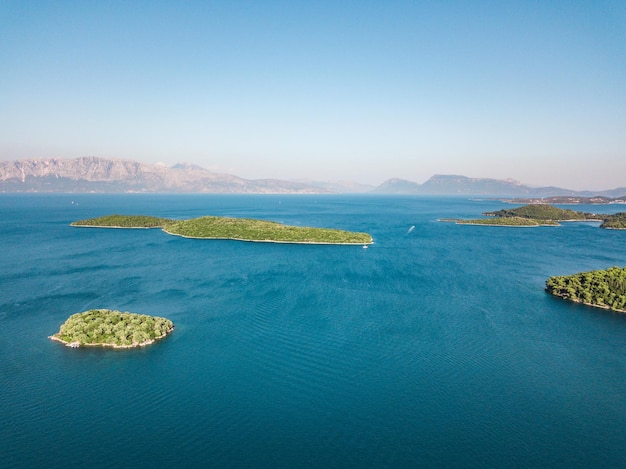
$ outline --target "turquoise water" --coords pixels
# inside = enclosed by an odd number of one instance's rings
[[[469,217],[504,206],[500,202],[448,198],[353,196],[77,195],[5,195],[0,195],[0,276],[3,294],[0,300],[0,466],[9,467],[376,467],[626,467],[626,315],[568,303],[548,296],[543,290],[546,277],[626,264],[626,231],[599,230],[593,223],[569,223],[561,227],[523,228],[464,226],[436,222],[443,217]],[[71,221],[113,213],[140,214],[179,218],[213,215],[261,218],[297,225],[331,227],[372,233],[376,243],[367,250],[357,246],[308,246],[183,239],[155,230],[112,230],[69,227]],[[126,351],[66,348],[47,339],[69,315],[92,308],[108,308],[169,317],[178,326],[172,335],[149,348]],[[580,210],[618,212],[620,206],[596,206]]]

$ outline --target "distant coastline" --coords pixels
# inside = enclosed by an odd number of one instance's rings
[[[499,199],[503,202],[514,204],[540,204],[577,205],[601,205],[622,204],[626,204],[626,196],[619,197],[591,196],[587,197],[577,196],[553,196],[551,197],[541,197],[519,198],[515,198]]]

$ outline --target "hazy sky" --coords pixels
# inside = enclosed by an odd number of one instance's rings
[[[576,189],[605,189],[626,185],[626,0],[450,1],[322,1],[56,1],[0,0],[0,159],[95,156],[167,163],[187,162],[249,178],[273,177],[286,179],[351,180],[376,184],[394,176],[422,183],[433,174],[461,174],[472,177],[514,178],[528,184],[553,185]]]

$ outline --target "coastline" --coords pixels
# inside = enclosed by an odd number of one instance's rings
[[[84,228],[101,228],[122,229],[161,229],[163,228],[159,226],[149,227],[127,227],[121,226],[99,225],[79,225],[72,223],[69,225],[73,227]]]
[[[162,231],[170,235],[190,239],[225,240],[229,240],[247,242],[265,243],[288,244],[322,245],[351,245],[355,246],[364,245],[369,245],[374,244],[373,240],[366,242],[351,243],[345,242],[335,242],[301,241],[291,241],[271,240],[251,239],[228,237],[198,237],[172,233],[163,228]]]
[[[603,221],[604,220],[592,219],[569,219],[567,220],[558,220],[559,224],[561,222],[589,222],[602,223]]]
[[[524,225],[508,224],[486,223],[478,223],[464,222],[463,220],[449,219],[439,219],[436,221],[447,223],[453,223],[456,225],[487,226],[494,227],[523,228],[527,228],[548,227],[558,227],[558,224],[546,224]]]
[[[573,299],[564,297],[563,295],[553,294],[548,291],[551,296],[558,298],[562,300],[580,304],[592,307],[606,310],[621,313],[626,315],[626,310],[620,309],[614,309],[606,305],[602,305],[594,304]]]
[[[579,219],[557,220],[555,224],[539,223],[535,225],[523,225],[509,224],[487,223],[479,223],[465,222],[464,220],[452,219],[439,219],[436,221],[442,222],[453,223],[457,225],[489,226],[510,227],[528,228],[543,227],[558,227],[562,223],[589,222],[598,223],[602,223],[602,220],[592,219]],[[602,229],[626,230],[626,228],[613,228],[610,227]]]
[[[48,336],[48,338],[54,341],[59,342],[63,344],[67,347],[73,348],[86,347],[105,347],[117,349],[126,349],[142,347],[153,344],[156,341],[164,338],[172,332],[175,328],[175,326],[162,335],[141,343],[132,344],[128,345],[121,345],[106,343],[81,343],[76,341],[72,342],[66,341],[55,335]]]
[[[211,237],[189,236],[170,232],[163,227],[156,226],[154,227],[134,227],[91,225],[77,225],[73,223],[69,226],[81,228],[99,228],[122,229],[147,229],[159,229],[165,233],[172,236],[176,236],[189,239],[227,240],[262,243],[293,244],[314,245],[338,245],[355,246],[370,245],[374,244],[373,239],[366,242],[333,242],[311,241],[286,241],[266,239],[251,239],[228,237]]]
[[[549,227],[556,227],[560,225],[539,224],[533,225],[519,225],[509,224],[511,225],[503,224],[479,223],[473,223],[455,222],[456,225],[484,226],[493,227],[519,228],[526,228]]]

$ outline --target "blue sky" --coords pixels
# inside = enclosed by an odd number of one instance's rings
[[[532,185],[556,185],[576,189],[605,189],[626,185],[626,3],[622,1],[314,1],[55,1],[0,0],[0,159],[95,156],[171,164],[186,162],[248,178],[348,180],[377,184],[394,176],[421,182],[434,174],[461,174],[472,177],[513,178]]]

